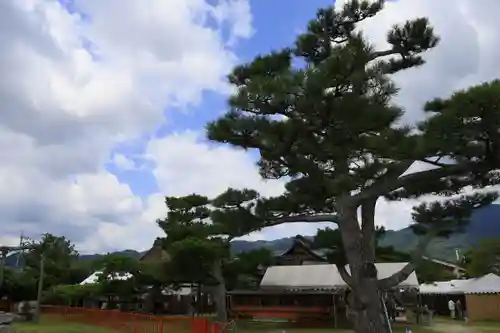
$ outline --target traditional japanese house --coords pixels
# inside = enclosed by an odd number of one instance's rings
[[[273,266],[286,265],[308,265],[323,264],[327,263],[327,259],[323,256],[321,250],[315,250],[311,249],[312,245],[311,241],[303,236],[297,235],[294,239],[292,244],[290,248],[283,253],[278,255],[274,259]]]
[[[312,241],[298,234],[293,240],[292,245],[286,250],[284,252],[276,253],[273,259],[271,266],[298,265],[312,265],[328,263],[327,259],[322,255],[325,251],[321,250],[312,250]],[[267,267],[260,266],[259,270],[261,280],[266,271]]]
[[[481,277],[464,280],[455,280],[435,282],[431,284],[424,284],[420,285],[420,291],[422,298],[422,303],[427,305],[436,314],[449,316],[450,312],[448,306],[449,299],[455,302],[460,300],[463,309],[466,309],[467,315],[469,321],[484,321],[491,320],[496,321],[500,320],[500,277],[494,274],[488,274]]]
[[[231,315],[235,317],[251,317],[282,318],[294,321],[309,319],[314,320],[329,321],[335,326],[343,326],[347,321],[347,312],[345,299],[349,293],[349,289],[341,277],[335,265],[327,264],[316,264],[314,265],[290,265],[286,266],[280,265],[267,268],[258,290],[250,291],[233,291],[229,293],[228,298],[229,307]],[[407,263],[381,263],[376,264],[378,275],[380,279],[390,276],[401,269]],[[396,288],[399,289],[418,289],[417,274],[413,273]]]
[[[156,241],[155,242],[151,248],[147,251],[142,254],[139,260],[143,262],[148,262],[152,263],[166,261],[170,260],[170,255],[163,248],[160,243],[161,242]]]
[[[421,284],[419,288],[421,303],[426,306],[432,311],[434,315],[438,315],[449,316],[448,302],[452,300],[456,303],[459,299],[462,304],[465,304],[465,288],[468,283],[474,279],[466,279],[460,280],[454,279],[456,280],[444,281],[439,281],[431,283]]]

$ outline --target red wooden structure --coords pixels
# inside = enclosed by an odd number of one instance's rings
[[[345,312],[345,307],[341,295],[336,294],[332,291],[301,291],[293,292],[262,290],[256,291],[233,291],[229,293],[227,302],[230,316],[234,318],[274,318],[287,319],[291,321],[303,321],[307,320],[320,321],[325,321],[337,323],[337,315],[342,312]]]

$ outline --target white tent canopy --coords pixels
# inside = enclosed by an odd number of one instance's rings
[[[259,287],[264,288],[306,289],[322,289],[322,290],[345,288],[346,284],[343,280],[338,271],[336,265],[325,264],[319,265],[306,265],[284,266],[274,266],[268,267]],[[377,263],[376,266],[378,273],[378,278],[381,279],[388,277],[402,269],[407,263]],[[418,280],[414,271],[408,278],[399,285],[400,288],[418,288]]]
[[[445,295],[470,294],[493,293],[500,293],[500,277],[491,273],[481,277],[465,280],[459,280],[441,281],[428,284],[424,284],[420,285],[420,294],[438,294]]]
[[[177,289],[166,288],[161,291],[163,295],[168,295],[187,296],[192,295],[194,291],[190,286],[182,286]],[[102,271],[96,271],[80,283],[80,285],[93,284],[97,283],[100,275],[102,274]],[[114,273],[116,274],[110,274],[108,277],[109,280],[127,280],[133,277],[133,275],[129,273],[124,273],[120,274]]]
[[[465,290],[465,286],[472,280],[458,280],[442,281],[426,284],[421,284],[419,288],[420,290],[420,294],[444,294],[463,294]]]
[[[476,279],[471,280],[465,287],[464,294],[475,294],[496,293],[500,293],[500,277],[492,273],[486,275]]]
[[[91,284],[97,283],[100,275],[102,274],[102,271],[96,271],[80,283],[80,285]],[[110,280],[127,280],[133,277],[132,276],[132,275],[128,273],[123,273],[125,274],[115,274],[108,276],[109,281]]]

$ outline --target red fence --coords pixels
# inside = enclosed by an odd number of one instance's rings
[[[133,333],[221,333],[221,325],[213,322],[209,318],[198,317],[176,316],[157,316],[125,312],[121,312],[117,310],[108,310],[55,306],[42,306],[42,313],[44,318],[51,319],[59,319],[110,328],[120,332]]]

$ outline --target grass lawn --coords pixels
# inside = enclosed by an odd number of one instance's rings
[[[15,325],[16,333],[115,333],[118,332],[110,329],[76,323],[63,322],[55,321],[43,321],[39,323],[21,323]]]
[[[434,327],[437,332],[450,333],[495,333],[500,332],[500,322],[472,322],[466,323],[459,321],[452,320],[448,318],[444,318],[436,318]]]
[[[301,327],[295,327],[283,322],[255,322],[241,321],[236,324],[236,328],[234,329],[229,328],[228,332],[231,333],[351,333],[354,331],[347,329],[336,329],[332,327],[311,328]],[[432,330],[428,327],[422,326],[410,326],[412,333],[437,333],[436,331]],[[397,324],[393,329],[393,333],[404,333],[407,325]]]
[[[287,333],[352,333],[352,330],[340,329],[329,328],[319,329],[312,329],[302,328],[300,329],[291,329],[262,331],[258,331],[238,330],[237,333],[280,333],[283,331]],[[411,327],[413,333],[439,333],[435,331],[428,328],[418,327]],[[405,333],[405,327],[393,327],[393,333]]]

